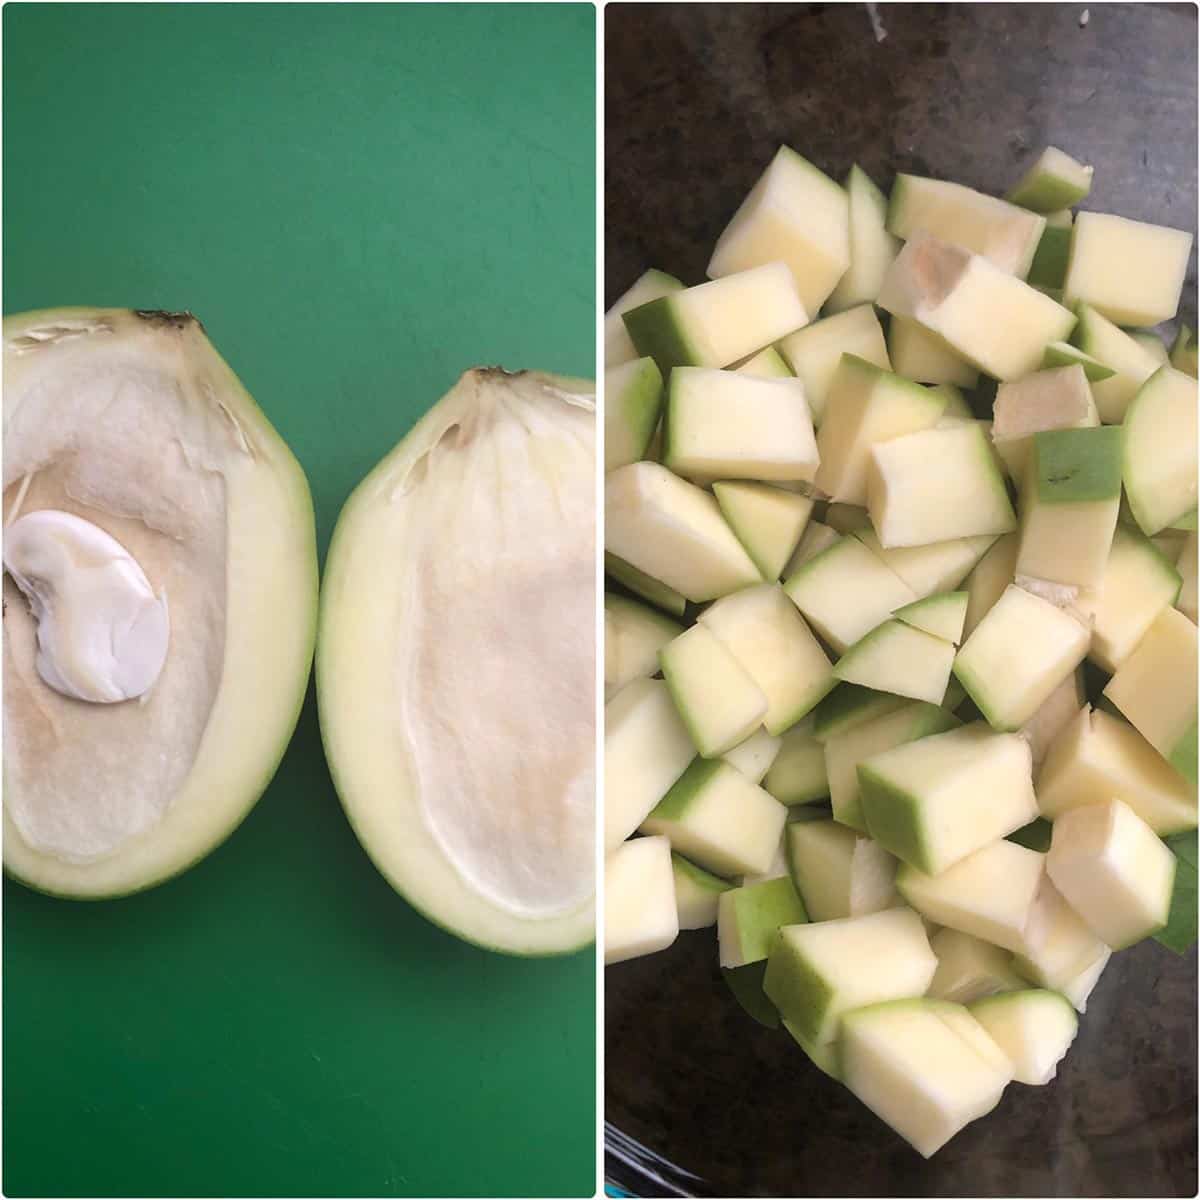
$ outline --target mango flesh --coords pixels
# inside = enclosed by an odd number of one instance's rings
[[[30,607],[9,577],[5,579],[4,858],[6,871],[31,887],[64,897],[94,898],[121,895],[153,886],[204,857],[234,830],[266,787],[294,729],[309,674],[317,619],[316,542],[309,486],[296,459],[189,313],[73,308],[21,314],[4,319],[4,481],[6,521],[49,508],[87,519],[118,541],[140,566],[154,592],[166,595],[171,630],[165,663],[154,687],[135,703],[97,705],[69,699],[47,686],[35,668],[38,631]]]

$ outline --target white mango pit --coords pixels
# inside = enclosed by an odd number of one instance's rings
[[[140,565],[118,541],[94,523],[62,510],[44,509],[21,516],[5,531],[3,566],[29,602],[37,627],[36,669],[44,682],[56,691],[74,699],[96,703],[116,703],[141,697],[156,683],[165,662],[169,639],[169,617],[165,593],[157,596]]]

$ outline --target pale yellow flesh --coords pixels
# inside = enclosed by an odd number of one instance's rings
[[[894,371],[904,377],[921,383],[933,385],[949,384],[970,388],[976,387],[979,377],[978,369],[955,352],[939,337],[915,321],[894,315],[889,330],[888,347]]]
[[[1046,876],[1043,882],[1030,922],[1029,949],[1014,959],[1014,968],[1036,985],[1066,994],[1079,1012],[1083,1012],[1091,989],[1112,952],[1080,918]]]
[[[837,678],[879,691],[937,704],[945,694],[955,655],[953,643],[893,619],[875,630],[860,643],[850,648],[833,670]]]
[[[1076,606],[1092,623],[1092,637],[1088,657],[1113,674],[1134,649],[1161,612],[1171,605],[1180,590],[1181,576],[1156,550],[1147,539],[1117,524],[1103,572],[1095,589],[1080,594]]]
[[[836,313],[847,310],[852,306],[874,301],[887,268],[899,250],[900,240],[886,230],[886,200],[864,173],[856,177],[853,172],[846,182],[849,206],[850,263],[825,305],[826,311]]]
[[[687,767],[696,751],[664,682],[644,677],[629,684],[607,704],[605,712],[605,766],[604,825],[606,851],[611,851],[632,834]]]
[[[911,626],[956,645],[961,642],[967,606],[967,594],[960,591],[932,595],[906,610],[901,610],[898,619]]]
[[[1061,683],[1074,671],[1086,654],[1089,643],[1089,631],[1079,620],[1042,598],[1011,584],[960,648],[955,671],[995,729],[1016,730],[1028,721]]]
[[[358,836],[382,873],[423,913],[472,941],[517,953],[554,953],[576,948],[594,936],[595,656],[593,641],[578,634],[595,620],[595,412],[591,385],[525,372],[514,375],[486,369],[469,373],[364,480],[343,509],[326,568],[318,667],[323,737],[340,797]]]
[[[892,611],[918,599],[911,589],[854,537],[845,537],[806,565],[784,585],[784,590],[803,615],[835,650],[841,653],[886,619]]]
[[[1079,1013],[1085,1012],[1087,1001],[1098,982],[1100,977],[1111,958],[1112,950],[1106,949],[1091,963],[1069,979],[1057,990],[1066,998]]]
[[[649,816],[641,825],[642,833],[667,835],[676,851],[714,874],[728,876],[761,874],[768,869],[777,851],[786,818],[786,808],[727,764],[709,779],[678,819]]]
[[[782,746],[782,739],[767,732],[765,728],[760,728],[722,756],[723,760],[735,768],[754,783],[761,783],[776,759]]]
[[[781,262],[786,263],[808,312],[816,314],[850,263],[849,226],[849,202],[844,190],[801,157],[782,147],[744,200],[717,242],[706,273],[714,279],[764,263]]]
[[[957,183],[918,176],[905,175],[895,181],[888,227],[902,238],[911,239],[921,231],[932,233],[987,259],[1000,270],[1023,279],[1028,272],[1046,223],[1045,218],[1009,202]]]
[[[1068,1000],[1060,994],[1043,990],[1023,990],[1018,993],[971,1006],[971,1013],[1013,1064],[1014,1081],[1035,1086],[1047,1084],[1054,1078],[1058,1062],[1065,1056],[1078,1031],[1078,1019]]]
[[[1035,783],[1041,815],[1052,821],[1071,810],[1107,797],[1123,801],[1161,837],[1197,827],[1197,804],[1194,790],[1133,727],[1105,712],[1084,708],[1049,749]]]
[[[899,901],[894,885],[897,860],[869,837],[859,837],[856,841],[850,867],[849,916],[863,915],[897,906]]]
[[[935,425],[945,406],[945,398],[894,377],[875,374],[856,365],[850,360],[843,360],[836,370],[829,387],[828,411],[822,419],[817,441],[820,463],[815,479],[816,487],[833,501],[864,506],[867,500],[867,479],[870,451],[873,444]]]
[[[763,575],[769,581],[779,580],[809,521],[813,506],[812,498],[763,483],[750,481],[723,481],[714,485],[714,492],[727,522]]]
[[[743,947],[740,925],[737,920],[737,911],[730,898],[732,894],[732,890],[718,898],[717,917],[718,959],[721,967],[727,969],[746,965],[746,953]]]
[[[946,1002],[933,1000],[865,1010],[846,1019],[842,1048],[842,1078],[853,1093],[927,1159],[967,1125],[996,1107],[1011,1076],[1011,1067],[998,1065],[994,1055],[981,1054],[974,1039],[965,1038],[957,1025],[944,1019],[937,1010]]]
[[[925,598],[939,592],[950,592],[963,581],[994,542],[996,536],[990,534],[973,537],[950,539],[918,546],[885,548],[869,526],[855,534],[886,566],[903,580],[918,598]]]
[[[795,376],[802,380],[814,423],[819,426],[825,412],[831,384],[841,356],[849,353],[886,370],[892,369],[882,329],[872,304],[863,304],[814,323],[782,339],[779,348]]]
[[[819,454],[802,384],[793,380],[756,378],[734,372],[679,366],[673,371],[669,388],[666,465],[681,475],[773,481],[810,481],[817,470]]]
[[[709,493],[679,478],[658,463],[640,462],[620,468],[607,476],[605,494],[605,549],[698,603],[760,581],[761,575],[721,515],[717,502]]]
[[[969,855],[935,877],[906,866],[901,872],[897,885],[903,898],[925,917],[938,925],[963,932],[1009,951],[1023,952],[1026,948],[1027,925],[1041,883],[1045,856],[1001,838]]]
[[[605,470],[609,471],[642,459],[648,444],[644,425],[648,380],[653,381],[658,368],[650,357],[644,357],[606,368],[604,378],[605,406]],[[661,398],[661,373],[656,384]],[[660,427],[655,416],[655,432]]]
[[[940,1010],[939,1014],[944,1022],[963,1038],[986,1063],[1007,1074],[1011,1072],[1011,1064],[1004,1052],[999,1048],[982,1027],[962,1005],[946,1004]]]
[[[965,582],[968,599],[967,613],[964,624],[964,636],[968,638],[986,614],[1002,596],[1008,586],[1014,582],[1016,560],[1019,547],[1019,539],[1016,533],[1004,535],[997,539],[971,571]]]
[[[23,600],[5,580],[4,861],[10,873],[39,889],[70,896],[101,897],[144,888],[187,867],[214,847],[236,826],[269,781],[298,715],[310,664],[316,616],[316,555],[311,503],[303,473],[283,442],[191,318],[144,318],[123,310],[66,309],[5,319],[4,515],[53,506],[85,517],[116,537],[141,564],[154,588],[167,591],[173,630],[163,674],[143,701],[99,706],[70,701],[45,686],[33,669],[35,629]]]
[[[1082,668],[1077,668],[1060,684],[1021,727],[1020,732],[1030,745],[1032,759],[1035,769],[1043,762],[1050,748],[1077,718],[1085,703],[1085,692]]]
[[[804,797],[796,803],[807,804],[822,800],[828,791],[828,782],[826,774],[824,746],[812,737],[809,722],[805,719],[781,736],[779,751],[762,781],[764,788],[783,803],[799,793]]]
[[[1031,777],[1031,754],[1025,741],[1016,735],[993,732],[980,722],[911,742],[866,760],[872,771],[915,800],[929,864],[934,875],[943,872],[968,855],[1033,820],[1038,815]]]
[[[1091,383],[1091,389],[1102,423],[1113,424],[1121,422],[1131,401],[1141,386],[1161,365],[1156,356],[1120,328],[1097,313],[1092,313],[1087,320],[1088,338],[1078,340],[1083,349],[1115,372],[1111,377]]]
[[[767,711],[767,698],[735,657],[709,629],[699,623],[686,630],[664,648],[660,657],[667,686],[699,752],[706,757],[718,757],[745,740],[760,724]]]
[[[1070,228],[1072,221],[1071,209],[1049,209],[1048,204],[1062,202],[1070,192],[1078,201],[1087,196],[1090,190],[1094,171],[1092,166],[1083,164],[1055,147],[1048,145],[1005,196],[1009,202],[1029,207],[1033,211],[1046,214],[1046,226]]]
[[[1142,345],[1162,364],[1170,362],[1170,353],[1168,348],[1158,335],[1149,330],[1137,330],[1131,335]]]
[[[1073,313],[985,259],[923,233],[909,240],[886,275],[878,303],[894,315],[914,320],[947,342],[954,351],[991,376],[1002,381],[1017,379],[1039,367],[1046,343],[1064,339],[1076,323]]]
[[[697,365],[718,368],[726,367],[764,348],[809,322],[809,311],[802,302],[790,273],[782,263],[767,258],[745,269],[673,294],[670,302],[674,319],[697,354]]]
[[[1133,513],[1144,532],[1151,536],[1197,507],[1197,380],[1168,366],[1160,368],[1137,395],[1126,414],[1124,444],[1124,482]]]
[[[805,715],[832,686],[832,667],[822,647],[778,584],[762,584],[723,598],[700,614],[698,621],[720,639],[765,695],[768,705],[762,721],[768,733],[779,736]]]
[[[1187,232],[1104,213],[1080,212],[1075,222],[1069,263],[1063,286],[1064,304],[1086,301],[1118,325],[1146,327],[1174,317],[1177,312],[1193,236]]]
[[[844,822],[859,814],[855,826],[862,824],[859,806],[860,790],[857,769],[859,764],[876,755],[912,740],[911,731],[917,721],[917,710],[914,704],[906,704],[901,708],[828,738],[824,745],[825,762],[833,817]]]
[[[1119,799],[1070,809],[1054,822],[1052,846],[1046,859],[1046,871],[1064,898],[1105,944],[1117,950],[1140,940],[1164,925],[1169,915],[1175,867],[1174,855],[1149,826]]]
[[[938,968],[927,992],[932,997],[965,1004],[989,995],[1022,988],[1026,982],[1011,968],[1011,955],[998,947],[954,928],[942,928],[931,937],[931,946],[938,958]]]
[[[1094,588],[1102,580],[1108,560],[1119,507],[1119,491],[1109,499],[1075,503],[1041,504],[1036,495],[1036,481],[1027,479],[1021,498],[1020,543],[1016,567],[1018,575],[1079,588]]]
[[[787,830],[788,849],[793,878],[811,921],[826,921],[868,914],[892,907],[897,899],[894,884],[897,860],[870,839],[833,821],[818,820],[790,824]]]
[[[658,656],[659,650],[682,632],[682,626],[648,606],[622,596],[605,593],[605,677],[606,701],[634,679],[651,676],[659,670]]]
[[[835,1040],[842,1015],[855,1009],[888,1000],[923,994],[936,971],[936,962],[921,920],[910,908],[898,907],[850,918],[782,927],[781,938],[799,951],[811,970],[823,978],[830,990],[818,1042]]]
[[[742,887],[783,877],[789,875],[789,869],[786,852],[785,838],[786,826],[782,832],[774,854],[767,867],[762,870],[743,874],[737,877],[737,885]]]
[[[1018,379],[1039,365],[1047,342],[1065,338],[1076,322],[1072,313],[1053,299],[1009,276],[999,275],[984,261],[976,258],[952,296],[935,310],[919,308],[915,315],[925,326],[943,338],[952,348],[996,380]]]
[[[961,538],[996,536],[1014,530],[1017,521],[985,437],[977,422],[968,422],[947,427],[924,430],[872,446],[867,469],[867,500],[872,524],[883,548],[920,546]]]
[[[761,378],[792,378],[793,374],[784,360],[774,346],[769,346],[731,368],[737,372]]]
[[[1197,719],[1196,681],[1197,677],[1197,626],[1175,608],[1164,610],[1106,686],[1103,692],[1147,741],[1166,757],[1170,756],[1180,739]]]
[[[647,837],[625,842],[607,855],[605,864],[604,937],[605,963],[609,965],[662,950],[674,942],[680,930],[676,903],[670,844],[665,837]]]

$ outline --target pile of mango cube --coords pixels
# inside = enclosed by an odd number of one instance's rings
[[[722,973],[745,1009],[778,1028],[926,1157],[997,1104],[1006,1085],[1050,1082],[1111,953],[1189,919],[1171,908],[1177,877],[1191,872],[1183,908],[1194,908],[1197,726],[1197,352],[1194,332],[1182,326],[1170,347],[1150,327],[1176,319],[1192,234],[1075,206],[1089,194],[1093,170],[1050,147],[1003,200],[951,182],[899,174],[887,198],[858,166],[841,185],[783,146],[730,220],[698,285],[648,270],[606,315],[605,952],[609,964],[666,949],[683,931],[715,926]]]

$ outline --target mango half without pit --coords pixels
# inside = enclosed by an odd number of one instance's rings
[[[190,314],[66,307],[5,318],[3,423],[4,549],[4,868],[33,889],[65,897],[104,898],[146,889],[205,857],[239,824],[268,784],[296,725],[310,669],[316,622],[317,572],[313,509],[305,475],[294,457]]]
[[[570,952],[594,939],[595,782],[596,448],[594,385],[533,371],[469,370],[360,484],[344,506],[333,537],[324,575],[316,670],[322,737],[337,790],[357,837],[385,878],[426,917],[465,940],[502,952],[529,956]]]

